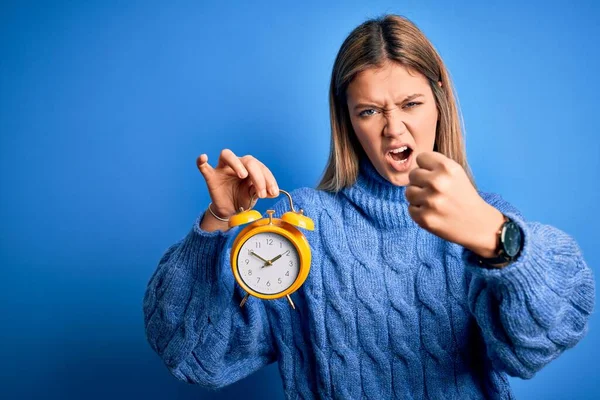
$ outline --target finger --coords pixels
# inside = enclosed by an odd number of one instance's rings
[[[424,188],[430,185],[430,182],[435,173],[426,169],[422,168],[415,168],[409,172],[409,179],[410,185],[416,186]]]
[[[243,179],[248,176],[248,172],[244,165],[240,159],[234,152],[229,149],[222,149],[217,167],[218,168],[231,168],[239,178]]]
[[[416,158],[417,165],[421,168],[432,171],[435,170],[440,169],[443,165],[445,161],[446,157],[442,154],[438,152],[424,152],[418,154]]]
[[[250,184],[249,189],[248,191],[250,199],[251,199],[249,207],[252,208],[254,207],[258,200],[258,195],[255,187],[253,183],[251,181]]]
[[[420,206],[410,205],[408,207],[409,216],[410,215],[412,219],[420,225],[422,208]]]
[[[406,188],[405,192],[405,196],[411,206],[420,207],[426,204],[427,193],[426,189],[416,186],[411,185]]]
[[[266,189],[266,182],[265,177],[263,171],[263,164],[255,158],[251,156],[246,156],[241,158],[243,164],[248,172],[254,187],[259,198],[264,198],[267,196]]]
[[[201,154],[197,159],[196,161],[197,167],[204,177],[206,179],[207,179],[214,173],[214,169],[212,167],[208,162],[208,156],[205,154]]]
[[[279,194],[279,190],[277,182],[274,176],[270,170],[271,169],[267,168],[264,164],[262,165],[263,169],[263,173],[265,177],[267,189],[268,193],[272,196],[278,196]]]

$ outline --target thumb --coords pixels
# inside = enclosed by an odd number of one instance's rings
[[[197,159],[196,161],[197,167],[204,177],[206,180],[214,174],[214,170],[212,166],[208,163],[208,156],[205,154],[201,154]]]

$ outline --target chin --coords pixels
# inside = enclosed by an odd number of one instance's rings
[[[385,178],[391,183],[396,186],[408,186],[410,182],[409,181],[409,175],[410,171],[415,168],[412,168],[407,171],[403,172],[399,172],[394,170],[386,170]]]
[[[396,171],[390,171],[388,170],[384,176],[387,181],[396,186],[405,186],[409,185],[409,181],[408,174],[411,171],[403,172],[405,173],[400,173]]]
[[[396,186],[407,186],[409,183],[408,174],[404,174],[401,176],[397,176],[387,177],[388,181]]]
[[[409,178],[408,176],[411,170],[415,168],[412,166],[409,170],[402,172],[397,171],[388,164],[386,160],[381,160],[376,167],[382,177],[384,177],[387,181],[396,186],[405,186],[409,185]]]

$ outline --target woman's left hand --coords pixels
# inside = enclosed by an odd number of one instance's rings
[[[406,197],[409,203],[408,212],[417,224],[428,231],[444,239],[458,244],[471,250],[482,257],[493,257],[497,244],[497,232],[504,222],[504,218],[501,212],[486,202],[478,193],[470,181],[462,166],[453,160],[438,152],[424,152],[417,155],[416,162],[418,167],[409,172],[409,183],[406,189]]]

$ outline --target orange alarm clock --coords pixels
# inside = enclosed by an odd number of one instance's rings
[[[279,218],[273,218],[274,210],[267,210],[268,217],[264,217],[257,211],[250,208],[246,211],[240,206],[240,211],[229,219],[229,228],[247,224],[237,235],[233,243],[231,251],[231,266],[236,281],[247,293],[239,305],[244,305],[250,295],[261,299],[270,300],[286,297],[291,306],[295,307],[290,295],[300,288],[309,274],[311,261],[311,250],[307,239],[299,229],[314,230],[314,222],[304,214],[304,210],[295,211],[291,195],[286,191],[280,189],[289,199],[291,211],[285,213]]]

